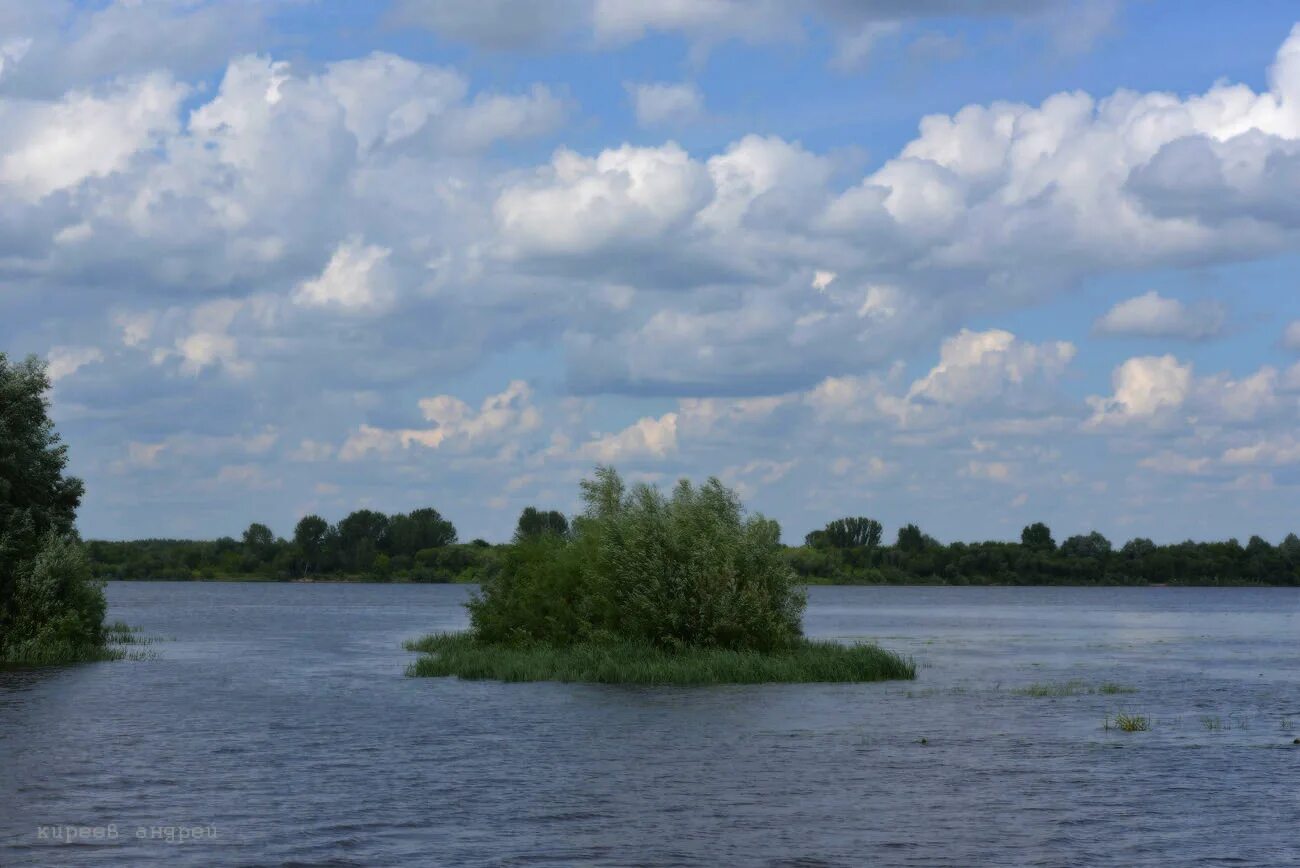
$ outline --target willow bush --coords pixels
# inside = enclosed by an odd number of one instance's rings
[[[628,488],[613,468],[598,467],[594,478],[581,483],[584,509],[567,536],[550,534],[519,543],[505,560],[500,576],[488,583],[469,605],[474,636],[486,642],[541,642],[558,645],[613,639],[643,641],[668,649],[690,646],[765,651],[789,647],[800,638],[804,596],[781,552],[778,524],[760,515],[747,515],[737,496],[714,477],[697,487],[682,479],[668,496],[644,483]]]

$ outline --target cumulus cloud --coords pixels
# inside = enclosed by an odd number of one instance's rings
[[[1096,322],[1094,328],[1097,333],[1118,336],[1173,337],[1196,340],[1214,336],[1221,332],[1225,317],[1222,306],[1214,302],[1205,301],[1188,305],[1177,299],[1163,297],[1153,290],[1144,294],[1118,303]]]
[[[1022,389],[1038,378],[1050,380],[1060,375],[1076,354],[1076,348],[1067,341],[1040,345],[1018,341],[1012,333],[1002,330],[975,332],[964,329],[959,334],[944,341],[940,350],[940,361],[926,376],[913,384],[908,393],[908,399],[921,399],[943,404],[963,404],[990,399],[1009,389]]]
[[[357,237],[340,244],[319,276],[299,284],[293,295],[295,303],[310,307],[339,308],[345,310],[358,310],[383,307],[391,301],[392,281],[386,269],[386,262],[392,250],[375,245],[367,245]]]
[[[228,331],[245,304],[241,301],[234,299],[223,299],[201,304],[189,316],[187,329],[176,339],[171,347],[159,347],[152,352],[152,360],[155,365],[160,365],[174,358],[179,359],[179,371],[189,376],[196,376],[207,367],[221,367],[234,377],[247,377],[253,370],[253,363],[241,356],[238,340]]]
[[[646,457],[663,458],[676,448],[677,440],[678,417],[676,413],[668,413],[658,418],[644,417],[621,431],[597,437],[581,446],[579,452],[580,457],[600,463],[612,464],[621,461]]]
[[[631,98],[637,123],[644,127],[687,124],[698,120],[704,112],[703,96],[698,87],[692,83],[639,83],[626,85]]]
[[[107,176],[126,167],[131,158],[144,149],[155,147],[178,127],[177,110],[189,88],[172,80],[167,73],[153,73],[139,78],[118,82],[98,92],[73,91],[54,101],[0,99],[0,188],[30,200],[38,200],[54,192],[74,187],[86,179]]]
[[[1198,91],[1055,94],[1036,104],[1002,100],[929,117],[899,150],[853,156],[766,134],[688,146],[650,136],[620,144],[568,97],[563,81],[484,89],[468,71],[378,51],[340,60],[241,54],[225,41],[219,69],[157,59],[112,62],[106,53],[41,82],[66,6],[45,24],[8,28],[31,44],[0,40],[0,333],[15,352],[64,347],[57,407],[91,489],[128,497],[133,473],[154,471],[149,503],[192,503],[195,479],[211,484],[205,496],[283,479],[285,491],[339,494],[339,504],[446,491],[471,516],[485,509],[473,493],[528,476],[528,493],[566,490],[590,461],[625,460],[644,472],[705,474],[722,469],[779,509],[824,517],[881,494],[892,509],[962,523],[938,493],[955,483],[977,500],[997,481],[1016,481],[988,504],[991,523],[1012,494],[1081,515],[1094,482],[1120,496],[1135,465],[1152,504],[1186,475],[1226,486],[1228,471],[1271,469],[1295,420],[1300,374],[1233,357],[1209,375],[1204,346],[1125,360],[1087,401],[1095,348],[1059,340],[1036,319],[1012,332],[989,327],[1101,279],[1123,286],[1145,272],[1278,259],[1299,246],[1300,32],[1283,43],[1264,89],[1221,82]],[[798,37],[808,21],[836,24],[830,50],[844,56],[952,4],[729,3],[493,3],[400,3],[394,16],[418,16],[442,38],[508,47],[574,44],[612,51],[648,34],[673,34],[699,46],[735,38],[763,44]],[[1147,292],[1103,314],[1097,332],[1189,339],[1222,332],[1224,308]],[[249,437],[274,420],[285,448],[250,454],[231,441],[187,454],[197,436]],[[443,383],[480,382],[486,367],[508,382],[524,359],[539,393],[519,382],[485,398]],[[108,4],[118,16],[149,7],[168,20],[215,4]],[[103,525],[130,511],[96,503],[87,512]],[[660,65],[644,79],[672,82],[683,72]],[[1038,15],[1046,3],[989,7]]]
[[[434,451],[447,444],[464,449],[480,449],[486,446],[496,446],[533,430],[541,424],[541,414],[532,403],[532,389],[522,380],[511,381],[503,392],[486,397],[477,411],[456,396],[442,395],[422,399],[418,402],[423,418],[433,426],[428,428],[385,429],[363,424],[339,447],[338,456],[341,461],[358,461],[373,452],[384,455],[416,445]]]
[[[1192,391],[1192,365],[1179,362],[1173,355],[1132,357],[1116,368],[1112,376],[1113,394],[1108,397],[1093,396],[1087,399],[1094,412],[1087,424],[1094,427],[1158,421],[1182,406]]]

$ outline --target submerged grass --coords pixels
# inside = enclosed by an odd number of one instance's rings
[[[512,646],[483,643],[466,633],[433,635],[406,644],[407,649],[425,654],[407,668],[407,675],[429,677],[457,676],[463,679],[490,679],[511,682],[546,681],[652,685],[688,685],[823,682],[860,682],[915,678],[915,662],[873,645],[844,646],[835,643],[803,640],[791,650],[767,652],[696,648],[673,652],[645,642],[627,641],[559,647],[541,644]]]
[[[1108,681],[1098,685],[1091,685],[1081,680],[1072,680],[1067,682],[1037,683],[1012,691],[1020,695],[1042,698],[1055,698],[1097,694],[1106,695],[1127,694],[1136,692],[1135,688]]]
[[[154,640],[140,635],[140,629],[118,621],[104,627],[104,645],[82,645],[61,641],[28,641],[9,646],[0,652],[0,665],[11,667],[72,665],[78,663],[112,661],[125,659],[142,660],[151,658],[150,652],[128,650],[125,646],[143,646],[153,644]]]

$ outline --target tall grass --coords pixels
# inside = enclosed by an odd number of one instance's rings
[[[634,640],[561,646],[538,643],[511,646],[481,642],[468,633],[432,635],[406,644],[407,649],[425,654],[407,668],[407,675],[434,677],[457,676],[464,679],[491,679],[510,682],[545,681],[651,685],[755,684],[777,682],[857,682],[915,678],[914,662],[872,645],[845,646],[829,642],[800,640],[783,649],[772,651],[736,650],[713,647],[696,647],[670,650],[649,642]]]
[[[129,650],[126,646],[143,646],[153,644],[153,639],[139,635],[140,629],[118,621],[103,627],[101,644],[78,643],[64,639],[31,639],[7,646],[0,655],[0,665],[12,667],[66,665],[127,659],[139,660],[151,658],[150,652]]]

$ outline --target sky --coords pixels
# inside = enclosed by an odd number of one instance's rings
[[[577,482],[602,463],[657,486],[717,476],[782,526],[787,543],[841,515],[871,515],[892,531],[910,521],[942,540],[1015,539],[1025,524],[1045,520],[1059,538],[1096,529],[1116,541],[1281,537],[1300,528],[1300,295],[1300,17],[1293,2],[1184,3],[1173,0],[394,0],[390,2],[141,0],[83,3],[0,0],[0,351],[49,359],[52,414],[87,489],[78,524],[86,538],[218,537],[262,521],[286,537],[302,515],[437,507],[468,538],[507,539],[523,506],[577,510]]]

